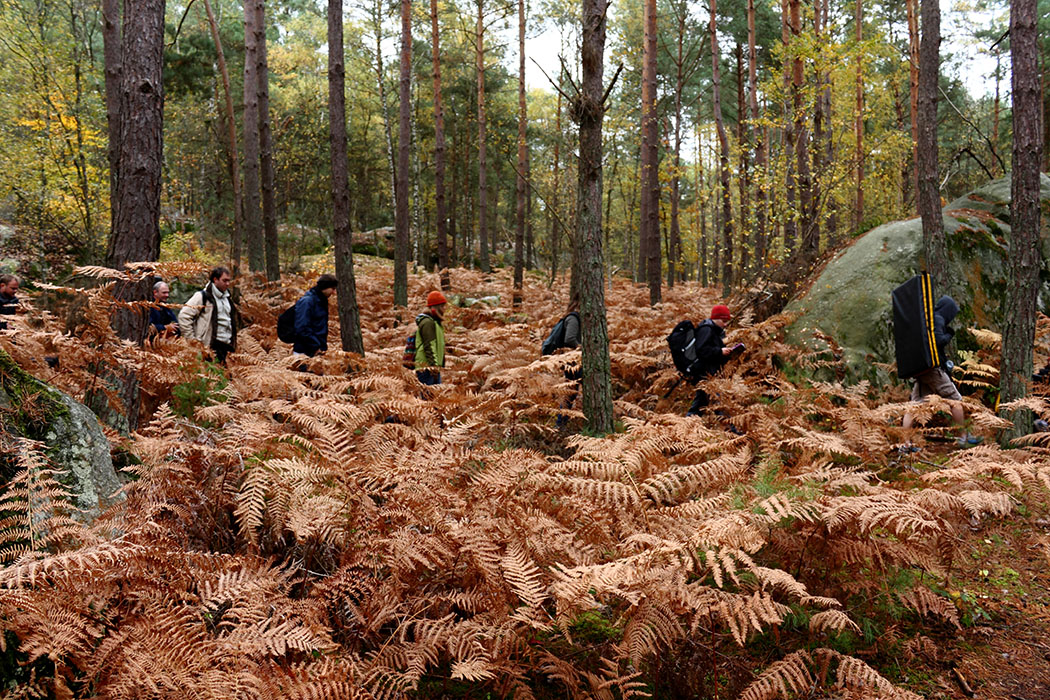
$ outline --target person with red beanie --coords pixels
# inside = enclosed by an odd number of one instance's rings
[[[726,305],[719,304],[712,307],[710,317],[698,325],[695,331],[695,337],[697,361],[697,371],[693,376],[700,380],[719,371],[735,350],[725,347],[724,340],[725,328],[732,317],[730,311]],[[686,416],[698,416],[701,410],[710,404],[710,397],[703,387],[698,386],[695,396]]]
[[[444,317],[447,300],[441,291],[430,291],[427,297],[427,311],[418,315],[416,319],[417,329],[415,336],[415,366],[417,378],[426,386],[441,384],[441,369],[445,364],[445,338],[442,322]]]

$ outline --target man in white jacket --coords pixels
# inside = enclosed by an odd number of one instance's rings
[[[239,324],[239,312],[230,297],[229,289],[231,282],[229,269],[219,266],[210,271],[208,286],[192,295],[177,315],[182,337],[195,339],[211,350],[219,363],[224,364],[229,353],[235,350],[237,332]]]

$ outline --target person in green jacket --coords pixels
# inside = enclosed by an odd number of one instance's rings
[[[441,369],[445,364],[445,336],[442,324],[447,301],[441,291],[431,291],[427,298],[428,311],[416,317],[417,328],[415,336],[415,367],[417,377],[422,384],[430,386],[441,383]]]

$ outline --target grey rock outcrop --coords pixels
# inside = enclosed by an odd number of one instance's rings
[[[921,221],[917,218],[883,225],[869,231],[830,261],[805,295],[790,304],[786,310],[800,315],[788,329],[789,338],[819,349],[823,344],[812,335],[815,328],[832,337],[843,348],[842,360],[852,377],[884,382],[888,377],[872,363],[892,363],[894,359],[890,297],[892,289],[919,272],[922,243]],[[993,181],[947,205],[943,211],[949,254],[951,289],[934,291],[936,296],[947,293],[958,301],[962,312],[954,325],[960,329],[968,326],[1000,330],[1000,308],[1006,292],[1010,218],[1010,176]],[[1041,195],[1044,211],[1041,233],[1044,265],[1040,308],[1046,313],[1050,300],[1050,276],[1045,265],[1050,256],[1050,177],[1041,175]]]
[[[82,403],[22,370],[5,351],[0,350],[0,429],[9,436],[29,438],[43,442],[49,459],[59,473],[59,478],[74,494],[75,517],[89,522],[123,494],[116,494],[122,484],[115,471],[110,454],[110,445],[95,414]]]

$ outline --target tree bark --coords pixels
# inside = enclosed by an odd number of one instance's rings
[[[265,270],[264,236],[262,228],[261,203],[259,117],[260,112],[258,90],[258,45],[259,29],[256,24],[258,18],[255,9],[255,0],[246,0],[244,4],[245,44],[245,55],[243,85],[244,194],[243,207],[245,234],[248,251],[249,266],[254,273]]]
[[[919,14],[919,0],[905,0],[909,34],[909,77],[910,99],[911,132],[913,145],[912,154],[912,176],[911,185],[917,207],[918,189],[918,96],[920,53]]]
[[[235,120],[229,74],[221,41],[221,37],[210,0],[203,0],[212,37],[216,47],[218,66],[223,86],[225,105],[224,120],[227,138],[227,165],[231,181],[234,203],[234,227],[231,237],[231,249],[232,271],[236,276],[241,262],[241,246],[243,229],[242,210],[242,199]]]
[[[1040,168],[1042,164],[1041,86],[1040,81],[1036,0],[1012,0],[1010,18],[1013,149],[1011,175],[1011,234],[1007,293],[1003,312],[1004,324],[1001,365],[1001,401],[1007,402],[1026,396],[1033,365],[1033,348],[1042,262],[1040,254]],[[1032,413],[1026,410],[1013,411],[1014,429],[1010,438],[1032,432]]]
[[[333,238],[335,250],[335,268],[338,281],[337,298],[342,350],[364,355],[364,349],[357,301],[350,221],[346,119],[345,112],[345,77],[342,0],[328,0],[328,67],[330,146],[332,179],[331,188],[333,212]]]
[[[767,250],[766,221],[768,195],[765,184],[766,152],[766,145],[762,129],[758,128],[759,110],[757,95],[757,57],[755,7],[754,0],[748,0],[748,82],[749,104],[752,138],[754,142],[756,179],[758,183],[754,240],[755,256],[757,267],[761,271],[766,264]]]
[[[737,142],[739,151],[738,172],[738,180],[740,247],[739,279],[746,279],[750,269],[749,251],[752,245],[748,240],[750,213],[751,180],[749,159],[750,145],[750,138],[747,126],[745,100],[743,60],[743,47],[738,41],[735,46],[737,89]]]
[[[661,253],[659,219],[660,197],[659,168],[659,137],[656,111],[657,51],[657,0],[645,0],[642,93],[642,133],[643,137],[642,182],[642,204],[643,208],[642,227],[646,240],[646,278],[649,288],[651,305],[661,302]]]
[[[793,129],[795,137],[794,143],[799,200],[798,249],[804,259],[815,257],[815,231],[813,211],[812,180],[809,152],[809,134],[806,125],[806,110],[803,103],[804,77],[803,62],[800,54],[796,51],[792,63],[792,99],[794,119]],[[800,0],[789,0],[792,40],[798,39],[802,33]]]
[[[430,12],[432,28],[432,63],[434,106],[435,138],[435,197],[437,241],[441,286],[444,291],[450,290],[449,270],[450,265],[448,239],[448,219],[445,197],[446,144],[442,96],[442,87],[440,67],[440,56],[438,12],[437,0],[430,0]]]
[[[526,179],[527,185],[526,198],[526,242],[525,265],[527,269],[532,270],[536,268],[533,210],[534,193],[532,189],[531,168],[531,151],[526,151]]]
[[[862,52],[859,47],[863,39],[863,9],[862,0],[855,0],[855,38],[858,45],[855,90],[855,103],[854,126],[856,149],[855,187],[854,220],[854,228],[858,233],[863,225],[864,217],[864,196],[863,183],[865,167],[865,159],[863,141],[864,102],[863,97],[863,65]],[[924,6],[929,0],[924,0]]]
[[[556,97],[557,102],[556,115],[556,135],[554,145],[552,208],[548,215],[552,223],[550,244],[551,248],[551,273],[550,282],[551,286],[556,281],[559,264],[561,229],[555,217],[560,215],[560,146],[562,135],[562,96],[560,90]]]
[[[730,156],[729,145],[722,114],[721,91],[720,55],[717,34],[716,9],[716,0],[710,0],[710,16],[709,29],[712,53],[712,95],[713,109],[720,149],[720,164],[722,219],[722,261],[721,277],[724,295],[728,295],[733,279],[733,237],[730,171]]]
[[[409,172],[409,160],[411,144],[411,51],[412,45],[411,22],[411,0],[401,0],[401,47],[400,56],[398,157],[396,181],[395,241],[394,252],[394,305],[399,306],[407,306],[407,270],[409,239],[409,204],[408,200]]]
[[[796,135],[792,101],[786,97],[783,107],[784,117],[782,152],[784,156],[785,166],[785,191],[786,209],[783,219],[783,251],[786,259],[798,245],[798,219],[796,205],[797,194],[796,163],[792,156],[796,150]],[[791,13],[790,4],[793,0],[781,0],[781,25],[782,43],[785,47],[784,72],[783,79],[785,96],[789,96],[793,90],[792,71],[792,63],[788,60],[791,53],[797,50],[792,46]]]
[[[577,240],[581,249],[580,280],[582,347],[582,397],[583,409],[591,431],[602,434],[614,431],[611,373],[604,291],[604,266],[602,236],[602,123],[604,114],[603,95],[603,62],[606,27],[607,0],[582,0],[582,85],[572,110],[579,127],[579,145],[577,215]]]
[[[484,0],[477,0],[476,50],[477,100],[478,153],[478,231],[480,250],[480,267],[485,273],[490,272],[488,224],[487,149],[486,132],[485,81],[484,48]]]
[[[939,0],[923,0],[918,102],[918,124],[919,128],[918,155],[919,186],[918,199],[923,231],[923,247],[925,268],[930,274],[936,294],[948,293],[947,251],[939,189],[938,165],[937,117],[939,66],[940,23]]]
[[[383,5],[382,0],[375,0],[371,13],[371,19],[375,36],[375,57],[376,61],[375,70],[379,95],[385,140],[385,147],[389,168],[389,186],[390,206],[392,211],[396,212],[397,208],[396,184],[397,170],[393,147],[392,131],[384,77],[384,65],[382,48],[383,32]]]
[[[675,83],[674,102],[675,118],[674,125],[673,168],[671,180],[670,205],[670,219],[668,267],[668,287],[674,287],[682,256],[680,220],[680,207],[681,153],[683,113],[682,95],[685,81],[685,65],[684,44],[686,27],[687,7],[682,6],[677,9],[677,26],[675,52]]]
[[[524,261],[526,192],[527,184],[525,178],[527,154],[526,140],[527,116],[525,85],[525,7],[524,0],[518,0],[519,43],[518,120],[518,140],[516,190],[516,227],[513,281],[514,286],[513,307],[519,307],[522,301]]]
[[[255,27],[257,34],[257,54],[258,66],[256,72],[258,99],[260,170],[264,236],[265,260],[267,279],[272,282],[280,280],[279,245],[276,218],[275,191],[275,170],[273,160],[273,150],[271,124],[269,109],[269,82],[264,0],[254,0],[255,8]]]
[[[108,143],[107,152],[110,171],[109,175],[110,189],[110,236],[112,237],[117,218],[118,196],[120,137],[121,130],[120,117],[121,83],[122,77],[121,0],[103,0],[102,6],[104,55],[104,71],[108,133]]]
[[[159,226],[161,182],[163,158],[163,24],[165,5],[163,0],[142,0],[124,7],[119,116],[120,132],[118,140],[117,218],[113,224],[107,250],[106,262],[109,267],[122,270],[128,262],[155,261],[159,258],[160,238]],[[118,336],[138,343],[144,338],[147,322],[145,309],[124,308],[116,310],[111,321]],[[139,281],[118,284],[113,296],[119,301],[147,300],[152,279],[145,277]],[[138,403],[133,397],[135,384],[133,375],[124,382],[129,421],[134,422],[132,410]]]

